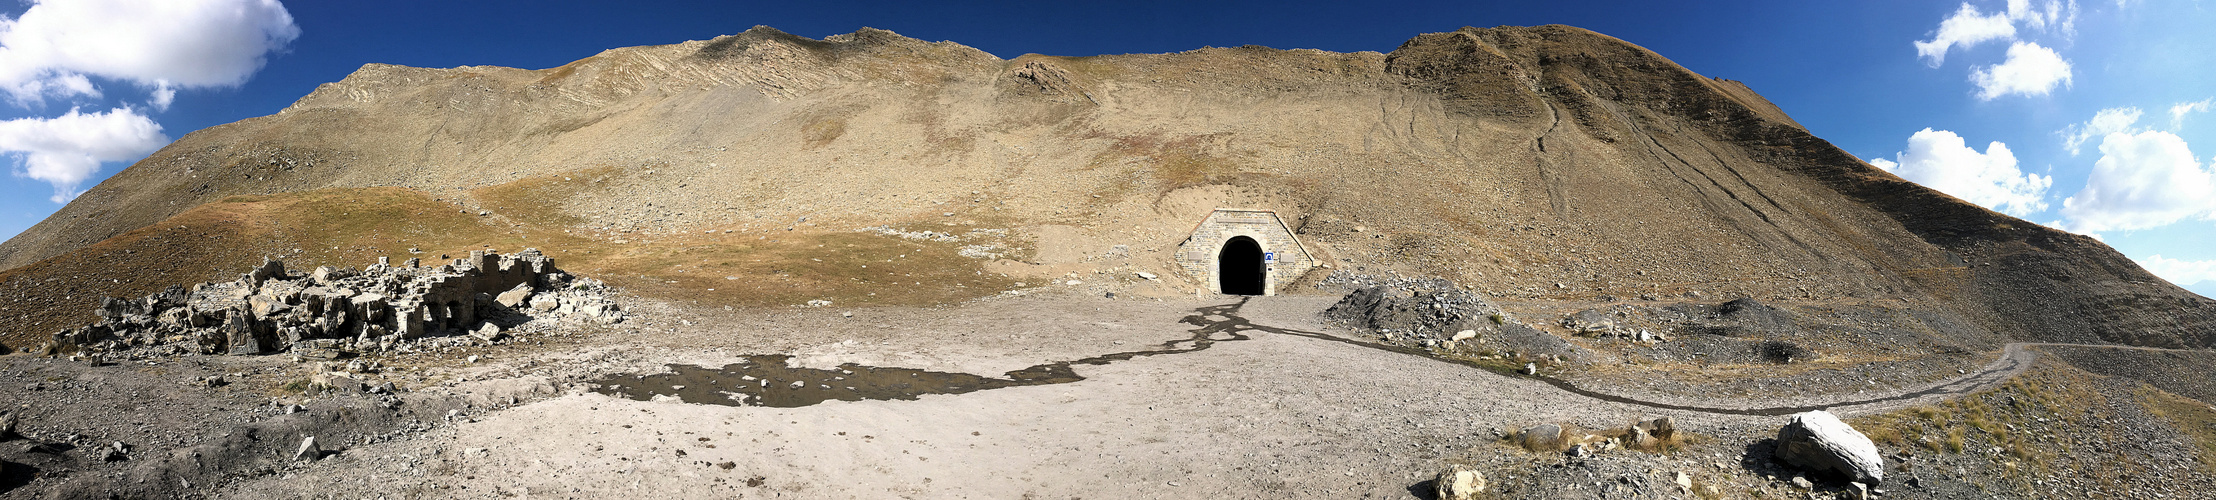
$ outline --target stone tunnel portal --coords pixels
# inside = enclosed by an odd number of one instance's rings
[[[1255,209],[1218,208],[1196,225],[1176,254],[1177,264],[1186,275],[1206,287],[1196,290],[1235,295],[1274,295],[1319,264],[1274,211]]]

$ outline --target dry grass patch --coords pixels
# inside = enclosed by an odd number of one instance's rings
[[[712,305],[755,306],[797,305],[824,299],[838,306],[861,305],[917,306],[948,304],[998,293],[1013,288],[1013,279],[985,271],[980,260],[961,256],[956,243],[917,241],[869,233],[843,232],[807,233],[784,232],[775,235],[735,234],[667,239],[615,248],[609,254],[569,268],[597,276],[641,295],[663,297]]]
[[[2198,460],[2206,473],[2216,474],[2216,406],[2211,404],[2173,394],[2148,385],[2141,385],[2134,393],[2140,402],[2158,417],[2167,420],[2181,431],[2195,445]]]
[[[1585,429],[1573,424],[1556,424],[1562,429],[1558,439],[1544,436],[1527,435],[1528,428],[1510,433],[1503,438],[1506,444],[1532,452],[1561,452],[1580,444],[1600,447],[1607,450],[1622,449],[1661,454],[1673,453],[1707,441],[1713,438],[1673,428],[1666,432],[1656,431],[1652,421],[1634,422],[1621,428],[1593,430]],[[1642,439],[1633,437],[1636,429],[1639,434],[1649,436]]]
[[[1992,389],[1934,405],[1921,405],[1886,413],[1849,419],[1851,424],[1881,446],[1912,449],[1918,452],[1956,454],[1973,453],[1988,456],[2025,481],[2053,471],[2058,451],[2040,434],[2058,428],[2100,428],[2106,410],[2105,397],[2093,388],[2088,374],[2073,368],[2049,368],[2030,371]]]
[[[486,207],[508,218],[524,223],[551,226],[572,226],[583,224],[585,220],[564,210],[563,201],[572,199],[595,185],[609,180],[622,173],[622,168],[603,166],[550,175],[529,177],[512,182],[473,190],[470,194]]]
[[[537,247],[565,270],[597,278],[645,297],[734,306],[786,306],[827,299],[838,305],[926,306],[948,304],[995,294],[1014,287],[1011,278],[984,271],[984,261],[959,255],[961,243],[912,240],[860,232],[773,232],[651,237],[623,243],[567,233],[553,223],[559,216],[533,218],[528,214],[556,212],[540,201],[590,179],[573,175],[562,181],[557,176],[506,185],[485,198],[525,222],[516,225],[419,192],[400,188],[331,189],[263,196],[235,196],[191,209],[171,218],[38,263],[0,272],[0,320],[0,345],[21,349],[48,341],[53,333],[93,322],[91,311],[101,297],[140,297],[167,287],[228,280],[267,257],[283,258],[292,269],[310,269],[316,266],[361,267],[387,256],[396,265],[414,256],[429,265],[476,250],[514,251]]]

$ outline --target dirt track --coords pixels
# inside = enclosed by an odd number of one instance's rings
[[[1074,367],[1085,380],[901,400],[834,401],[798,408],[737,407],[623,399],[580,391],[496,412],[413,439],[354,448],[299,473],[238,483],[227,496],[277,498],[344,490],[387,495],[533,495],[593,497],[628,495],[819,497],[893,496],[1010,498],[1036,496],[1176,497],[1286,495],[1305,497],[1403,497],[1445,458],[1495,445],[1493,434],[1543,422],[1567,422],[1588,428],[1618,427],[1639,418],[1669,414],[1690,431],[1722,439],[1662,461],[1701,464],[1739,455],[1739,446],[1774,433],[1777,420],[1764,408],[1729,409],[1730,402],[1711,402],[1706,409],[1593,398],[1527,379],[1382,349],[1350,348],[1351,341],[1325,335],[1315,313],[1332,303],[1328,297],[1270,297],[1237,304],[1083,301],[1017,300],[981,303],[915,322],[930,324],[1020,310],[1038,324],[1092,325],[1092,334],[1057,336],[1082,345],[1040,352],[1013,336],[943,338],[935,349],[922,339],[845,342],[800,349],[794,365],[819,366],[900,356],[927,366],[1015,370],[1028,361],[972,357],[976,353],[1014,351],[1072,360],[1089,343],[1099,352],[1182,342],[1182,352]],[[1845,414],[1871,412],[1988,387],[2029,366],[2032,352],[2014,344],[1987,368],[1929,388],[1835,403]],[[714,345],[700,349],[634,348],[636,367],[667,361],[715,365]],[[853,332],[787,332],[788,322],[749,335],[798,334],[831,340]]]

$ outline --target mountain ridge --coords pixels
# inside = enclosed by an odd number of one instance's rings
[[[1216,205],[1276,209],[1345,269],[1447,277],[1504,297],[1584,300],[1596,297],[1731,297],[1863,303],[1930,302],[2000,338],[2178,347],[2216,345],[2216,304],[2161,281],[2099,242],[1993,212],[1882,172],[1815,136],[1744,84],[1702,76],[1629,42],[1569,26],[1474,28],[1415,36],[1389,54],[1247,47],[1081,57],[1026,55],[1006,60],[953,42],[926,42],[871,28],[814,41],[764,27],[710,40],[609,50],[559,67],[535,70],[478,66],[436,69],[371,64],[276,113],[194,132],[88,191],[52,217],[0,246],[0,283],[33,279],[38,263],[231,196],[400,187],[515,228],[593,235],[600,242],[717,231],[758,237],[777,230],[848,231],[874,226],[950,224],[1011,230],[1039,254],[1025,262],[980,263],[986,270],[1024,280],[1104,269],[1091,259],[1116,243],[1135,249],[1119,268],[1167,271],[1167,253],[1194,219]],[[523,205],[491,194],[543,182],[561,191]],[[1132,285],[1177,294],[1188,282]],[[87,285],[83,293],[139,295]],[[272,241],[268,252],[307,245]],[[1911,328],[1953,330],[1912,319]]]

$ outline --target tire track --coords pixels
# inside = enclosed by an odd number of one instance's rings
[[[1579,387],[1572,382],[1554,377],[1507,372],[1469,361],[1437,357],[1422,349],[1361,341],[1317,332],[1259,325],[1237,315],[1250,298],[1235,303],[1201,308],[1182,322],[1201,327],[1192,331],[1202,338],[1215,333],[1231,333],[1244,340],[1246,332],[1260,332],[1302,337],[1422,357],[1429,360],[1475,368],[1510,377],[1535,380],[1574,394],[1609,402],[1661,409],[1736,416],[1781,416],[1810,411],[1850,409],[1857,413],[1892,409],[1922,398],[1957,396],[1995,387],[2030,368],[2040,355],[2029,347],[2053,346],[2111,348],[2163,352],[2196,352],[2200,351],[2131,346],[2059,343],[2010,343],[2005,345],[1999,357],[1977,370],[1918,390],[1893,395],[1838,400],[1819,404],[1741,407],[1680,404],[1646,400]]]

